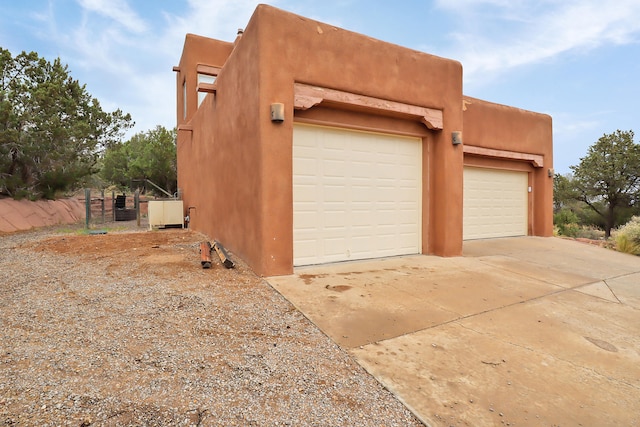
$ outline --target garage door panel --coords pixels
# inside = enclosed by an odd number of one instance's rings
[[[304,176],[311,176],[316,174],[317,164],[318,163],[314,160],[306,159],[301,159],[300,170],[301,175]],[[306,154],[304,155],[308,155],[310,154]]]
[[[309,187],[300,190],[299,196],[300,200],[296,204],[296,209],[306,210],[308,205],[315,204],[314,200],[316,195],[316,191],[314,191],[314,187],[307,186]]]
[[[362,163],[359,162],[351,164],[351,178],[355,180],[355,181],[360,180],[367,180],[371,179],[371,172],[370,167],[371,167],[369,163]]]
[[[398,194],[398,198],[401,202],[405,202],[405,201],[409,202],[417,197],[421,196],[420,192],[413,187],[403,181],[400,184],[396,190]]]
[[[370,209],[366,209],[368,210],[355,210],[351,212],[352,219],[350,222],[353,224],[364,224],[368,222],[370,217]],[[352,225],[352,227],[356,227],[358,226]]]
[[[473,239],[518,236],[526,235],[528,227],[528,176],[526,172],[489,169],[470,167],[464,167],[464,176],[463,239],[468,240]]]
[[[335,212],[325,212],[322,218],[317,218],[318,222],[322,221],[323,225],[328,228],[335,227],[333,228],[344,227],[345,224],[344,215],[340,212],[341,213]]]
[[[316,229],[318,222],[321,218],[317,212],[300,212],[298,218],[298,226],[300,230],[311,229]]]
[[[421,244],[421,139],[301,125],[294,125],[293,177],[294,215],[294,265],[303,265],[395,255],[419,253]],[[302,232],[299,228],[313,219],[317,221],[316,227]],[[314,217],[303,212],[309,209],[315,210],[318,214]],[[310,186],[310,180],[315,180],[316,186]],[[316,244],[310,244],[308,240],[315,240]],[[306,204],[298,203],[302,199]]]
[[[315,240],[301,240],[297,242],[300,249],[300,251],[304,251],[304,253],[311,253],[318,250]],[[308,260],[304,258],[305,257],[301,258],[301,262],[304,262]]]
[[[360,186],[352,187],[351,198],[352,208],[356,209],[360,208],[369,210],[374,202],[371,199],[371,195],[368,187]]]
[[[396,198],[397,194],[396,188],[392,187],[385,186],[381,186],[377,189],[376,193],[371,195],[373,197],[377,200],[381,200],[380,204],[389,203],[393,202],[382,202],[382,201]]]
[[[387,226],[391,227],[395,231],[399,225],[397,222],[395,217],[392,212],[387,211],[385,212],[381,212],[379,219],[377,223],[379,230],[384,230],[384,227]]]
[[[322,171],[325,176],[332,177],[342,177],[346,162],[344,161],[331,159],[327,159],[322,165],[323,168]]]
[[[333,206],[343,206],[343,200],[348,196],[348,192],[343,185],[330,184],[326,186],[323,190],[325,202],[328,204],[329,208]],[[317,200],[317,193],[316,198]]]
[[[397,221],[400,225],[401,227],[404,226],[409,226],[413,227],[413,223],[415,222],[415,213],[411,210],[402,210],[402,209],[397,212]]]

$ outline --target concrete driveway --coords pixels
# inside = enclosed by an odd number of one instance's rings
[[[524,237],[464,242],[464,257],[448,258],[418,256],[300,268],[293,275],[267,278],[269,282],[330,337],[354,356],[358,362],[408,406],[426,424],[432,426],[619,426],[640,426],[640,258],[572,241],[554,238]]]

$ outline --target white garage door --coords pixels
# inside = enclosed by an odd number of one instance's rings
[[[523,172],[464,167],[463,240],[475,239],[527,235],[528,225],[528,174]]]
[[[421,139],[296,124],[294,128],[293,149],[293,232],[294,265],[298,266],[341,261],[420,253],[421,241],[421,206],[422,146]]]

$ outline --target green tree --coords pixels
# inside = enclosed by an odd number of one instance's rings
[[[573,176],[570,174],[560,175],[562,174],[555,174],[553,184],[554,213],[556,213],[563,209],[572,208],[581,199],[576,187]]]
[[[106,180],[125,187],[133,181],[147,179],[173,194],[177,189],[176,130],[167,130],[162,125],[146,132],[137,133],[127,141],[123,143],[112,144],[104,151],[102,177]]]
[[[595,144],[590,147],[586,156],[581,159],[579,165],[570,167],[573,171],[575,188],[579,199],[586,203],[603,220],[606,238],[610,237],[611,229],[625,221],[621,217],[624,212],[630,212],[633,205],[637,207],[640,184],[640,146],[634,142],[634,131],[617,131],[613,133],[603,135]]]
[[[39,57],[36,52],[23,52],[15,57],[7,50],[0,47],[0,194],[16,197],[45,198],[54,198],[58,192],[73,188],[84,178],[96,172],[98,153],[105,145],[113,143],[122,137],[123,131],[133,125],[130,115],[124,114],[120,110],[110,113],[103,111],[97,99],[91,97],[85,87],[71,77],[67,66],[62,64],[59,58],[51,62]]]

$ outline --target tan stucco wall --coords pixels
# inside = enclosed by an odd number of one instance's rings
[[[465,96],[464,127],[464,143],[473,146],[542,156],[543,162],[542,167],[534,167],[531,162],[472,155],[465,155],[465,165],[527,171],[529,175],[529,183],[531,187],[529,219],[529,234],[539,236],[553,236],[553,217],[552,213],[553,195],[553,179],[552,120],[550,116],[485,101]]]
[[[263,4],[256,10],[236,45],[188,35],[177,75],[178,159],[178,183],[187,207],[191,207],[191,226],[219,240],[261,275],[290,274],[293,270],[293,224],[292,159],[293,125],[296,120],[420,136],[423,141],[423,252],[446,256],[460,255],[462,247],[462,214],[463,146],[451,144],[451,132],[463,131],[462,90],[462,66],[457,62],[408,49],[292,14]],[[323,104],[305,111],[294,110],[294,86],[297,82],[412,105],[437,109],[443,111],[443,130],[429,130],[415,119],[400,118],[391,114],[376,115]],[[189,91],[187,119],[182,118],[182,79],[186,77],[188,86],[195,88],[195,68],[198,63],[223,67],[216,81],[217,93],[209,95],[197,111],[195,92]],[[284,103],[285,119],[282,124],[270,121],[270,103]],[[465,119],[479,113],[480,109],[476,112],[465,113]],[[482,134],[483,130],[473,130],[472,134]],[[481,114],[493,114],[483,108]]]
[[[243,48],[230,52],[231,44],[212,45],[205,40],[190,40],[193,50],[202,49],[217,57],[229,56],[224,69],[217,78],[218,92],[216,96],[208,95],[200,107],[195,111],[197,94],[189,91],[189,97],[194,100],[194,112],[187,123],[192,130],[180,130],[183,126],[178,126],[178,185],[181,190],[186,207],[195,207],[190,211],[191,227],[219,240],[229,248],[252,265],[257,271],[261,271],[258,263],[262,254],[261,246],[262,226],[261,212],[263,177],[260,139],[258,78],[259,63],[255,60],[258,55],[257,31],[248,31],[243,40]],[[197,61],[183,55],[179,74],[193,66]],[[178,85],[178,99],[182,89]],[[178,105],[178,118],[181,109]]]

